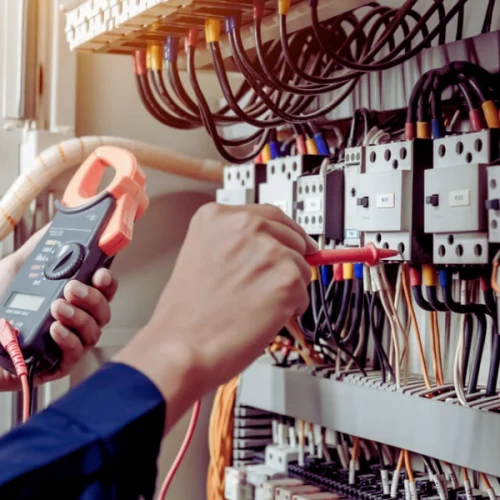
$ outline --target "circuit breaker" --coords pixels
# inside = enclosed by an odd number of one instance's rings
[[[365,147],[355,147],[346,149],[345,154],[344,183],[344,244],[348,246],[358,246],[362,243],[360,230],[357,224],[356,210],[358,194],[357,191],[357,183],[361,174],[365,171]]]
[[[296,183],[299,177],[308,172],[320,166],[324,159],[324,156],[314,155],[297,155],[272,160],[267,163],[267,171],[266,182],[259,185],[259,203],[266,203],[274,205],[280,208],[291,218],[295,218],[296,188]]]
[[[223,181],[224,185],[223,189],[218,189],[216,193],[216,199],[217,203],[228,205],[241,205],[258,203],[258,186],[265,181],[266,175],[266,165],[249,163],[241,166],[229,166],[224,168],[224,172]]]
[[[486,264],[488,260],[488,214],[486,208],[488,181],[487,165],[497,160],[499,155],[499,135],[497,130],[485,130],[480,132],[452,136],[434,141],[434,168],[425,173],[425,232],[433,234],[433,262],[437,264]]]
[[[297,178],[296,211],[295,217],[298,224],[302,226],[307,233],[311,235],[316,235],[323,234],[325,223],[325,178],[321,175],[307,175]]]
[[[358,230],[362,232],[365,243],[371,242],[384,248],[398,249],[401,255],[398,259],[406,260],[416,263],[430,261],[432,240],[423,232],[424,171],[432,167],[432,144],[428,141],[416,140],[366,147],[365,170],[354,179],[355,202],[353,219]]]

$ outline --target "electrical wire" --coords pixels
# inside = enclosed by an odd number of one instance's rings
[[[185,436],[184,440],[174,461],[162,485],[158,496],[158,500],[165,500],[167,494],[173,480],[187,452],[195,432],[201,407],[201,401],[197,400],[194,404],[189,424]]]
[[[207,500],[218,500],[224,497],[224,490],[225,468],[231,465],[232,461],[233,444],[234,410],[235,406],[237,389],[239,385],[239,377],[235,377],[234,379],[219,387],[214,398],[209,424],[209,450],[210,458],[207,476]]]

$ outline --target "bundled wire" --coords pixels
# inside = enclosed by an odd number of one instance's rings
[[[232,462],[233,444],[234,410],[236,398],[236,394],[239,382],[238,376],[227,383],[219,387],[214,398],[209,425],[209,452],[210,456],[207,477],[207,500],[218,500],[224,497],[224,481],[225,467],[230,466]]]

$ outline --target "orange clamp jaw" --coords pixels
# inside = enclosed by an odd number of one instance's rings
[[[61,203],[68,208],[75,208],[90,203],[105,193],[115,198],[116,202],[115,208],[99,239],[98,246],[104,253],[110,257],[115,255],[131,242],[134,222],[145,212],[149,204],[149,200],[145,192],[146,178],[145,174],[132,154],[124,149],[108,146],[101,146],[82,164],[68,184]],[[109,167],[113,167],[116,175],[102,193],[97,192],[105,171]]]

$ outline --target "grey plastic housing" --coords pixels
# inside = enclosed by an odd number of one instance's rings
[[[496,476],[500,475],[500,414],[478,410],[442,401],[438,401],[394,391],[388,391],[311,375],[310,371],[279,368],[271,365],[267,358],[261,358],[243,373],[239,391],[239,402],[263,410],[304,420],[332,430],[391,445]]]

